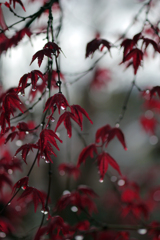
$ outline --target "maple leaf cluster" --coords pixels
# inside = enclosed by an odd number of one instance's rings
[[[98,153],[98,149],[100,148],[103,149],[103,147],[107,147],[110,141],[116,136],[121,143],[125,150],[127,150],[127,149],[124,136],[120,128],[115,127],[113,128],[108,124],[104,126],[98,129],[96,133],[95,139],[95,143],[93,143],[83,149],[79,156],[77,166],[79,167],[82,163],[86,161],[86,160],[89,156],[92,158],[94,157],[94,153],[96,155],[96,159],[98,166],[98,167],[100,174],[100,182],[103,182],[104,177],[108,169],[108,165],[111,165],[121,176],[121,172],[119,166],[116,161],[112,158],[110,154],[102,150],[100,151],[102,152]],[[100,146],[99,144],[100,142]]]

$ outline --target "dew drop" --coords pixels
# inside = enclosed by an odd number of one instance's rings
[[[44,159],[46,158],[45,155],[42,155],[41,158]]]
[[[66,175],[65,174],[65,171],[62,170],[58,173],[62,176]]]
[[[75,206],[72,206],[71,209],[72,212],[77,212],[78,210],[79,209]]]
[[[40,126],[43,126],[43,123],[41,123]]]
[[[47,93],[49,90],[49,88],[46,88]]]
[[[20,147],[21,145],[22,147],[23,142],[21,140],[17,140],[16,143],[16,145]]]
[[[8,169],[8,173],[9,175],[13,174],[13,170],[12,169]]]
[[[47,160],[44,162],[47,163],[47,164],[51,162]]]
[[[147,233],[147,229],[138,229],[138,231],[137,232],[141,235],[143,235]]]
[[[48,215],[48,211],[44,211],[45,216],[47,213]]]
[[[118,180],[118,183],[116,183],[120,186],[123,186],[125,183],[126,182],[122,179]]]
[[[116,182],[117,181],[117,177],[115,176],[111,176],[110,180],[113,182]]]
[[[27,131],[24,133],[29,134],[29,132]]]
[[[83,240],[83,236],[81,235],[77,235],[76,237],[75,235],[75,240]]]
[[[101,177],[99,180],[100,183],[103,183],[103,179]]]
[[[158,137],[154,135],[152,135],[149,139],[150,144],[152,145],[156,145],[158,142]]]
[[[63,193],[63,195],[70,194],[70,191],[68,190],[64,190]]]
[[[22,186],[21,189],[24,190],[26,189],[26,186]]]
[[[119,128],[120,124],[118,123],[116,123],[115,127]]]
[[[32,88],[32,91],[36,91],[36,88]]]
[[[21,206],[16,206],[15,209],[17,212],[21,211]]]
[[[65,107],[61,106],[61,109],[64,110],[65,110]]]
[[[40,212],[44,214],[44,210],[40,210],[42,211]]]
[[[51,122],[55,122],[55,118],[51,117]]]
[[[156,190],[158,191],[155,191],[153,195],[153,199],[156,201],[160,201],[160,190]]]
[[[23,93],[19,92],[18,95],[21,96],[22,94]]]
[[[11,205],[10,201],[8,204],[9,205]]]
[[[1,238],[5,238],[6,237],[6,233],[2,232],[0,232],[0,236]]]

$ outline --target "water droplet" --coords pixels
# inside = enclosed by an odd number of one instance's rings
[[[110,180],[113,182],[116,182],[117,181],[117,177],[115,176],[111,176]]]
[[[36,88],[32,88],[32,91],[36,91]]]
[[[153,195],[153,199],[156,201],[160,201],[160,190],[156,190],[158,191],[155,191]]]
[[[26,186],[22,186],[21,189],[24,190],[26,189]]]
[[[47,213],[48,215],[48,211],[44,211],[45,216]]]
[[[75,235],[75,240],[83,240],[84,237],[81,235],[77,235],[76,237]]]
[[[115,127],[119,128],[120,124],[118,123],[116,123]]]
[[[42,155],[41,158],[44,159],[46,158],[45,155]]]
[[[152,135],[149,139],[150,144],[152,145],[156,145],[158,142],[158,137],[154,135]]]
[[[152,111],[151,110],[147,110],[145,113],[145,117],[149,119],[152,119],[154,115]]]
[[[43,123],[41,123],[40,126],[43,126]]]
[[[65,171],[62,170],[58,173],[62,176],[66,175],[65,174]]]
[[[72,212],[77,212],[78,210],[79,209],[75,206],[72,206],[71,209]]]
[[[24,133],[29,134],[29,132],[27,131]]]
[[[103,179],[101,177],[99,180],[100,183],[103,183]]]
[[[13,173],[13,170],[12,169],[8,169],[8,174],[12,175],[11,174]]]
[[[123,186],[125,183],[126,182],[122,179],[118,180],[118,183],[116,183],[120,186]]]
[[[1,238],[5,238],[6,237],[6,233],[2,232],[0,232],[0,236]]]
[[[16,206],[15,209],[17,212],[21,211],[21,206]]]
[[[46,160],[45,163],[47,163],[47,164],[51,162],[48,160]]]
[[[42,211],[40,212],[44,214],[44,210],[40,210]]]
[[[65,110],[65,107],[63,106],[60,107],[62,108],[60,109]]]
[[[56,134],[59,138],[60,137],[60,133],[58,132],[56,132]]]
[[[49,90],[48,86],[46,89],[47,93]]]
[[[23,93],[19,92],[18,95],[21,96],[22,94]]]
[[[21,140],[17,140],[16,143],[16,145],[20,147],[21,145],[22,147],[23,142]]]
[[[10,201],[8,204],[9,205],[11,205]]]
[[[138,229],[138,231],[137,232],[141,235],[143,235],[147,233],[147,229]]]
[[[53,117],[50,118],[51,122],[55,122],[55,118]]]
[[[68,190],[64,190],[63,193],[63,195],[70,194],[70,191]]]

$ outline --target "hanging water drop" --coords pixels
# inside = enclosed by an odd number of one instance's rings
[[[48,160],[46,160],[45,163],[47,163],[47,164],[51,162]]]
[[[36,91],[36,88],[32,88],[32,91]]]
[[[27,131],[24,133],[29,134],[29,132]]]
[[[60,107],[62,108],[60,109],[65,110],[65,107],[63,106]]]
[[[100,183],[103,183],[104,180],[101,178],[99,180]]]
[[[147,229],[138,229],[138,231],[137,232],[141,235],[143,235],[147,233]]]

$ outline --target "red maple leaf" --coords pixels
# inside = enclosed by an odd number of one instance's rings
[[[34,211],[36,212],[38,205],[40,202],[42,205],[42,209],[46,208],[45,207],[45,200],[46,194],[43,193],[37,189],[32,187],[28,187],[28,185],[22,194],[18,199],[19,200],[23,198],[25,198],[29,195],[31,194],[33,200],[34,206]]]
[[[64,209],[68,206],[72,205],[73,206],[77,206],[79,212],[86,208],[87,208],[90,214],[93,212],[97,212],[97,208],[93,201],[92,200],[87,194],[83,192],[81,193],[78,191],[73,191],[72,193],[66,194],[61,197],[58,201],[56,205],[55,210],[62,210]]]
[[[89,187],[85,185],[79,185],[77,189],[79,191],[87,195],[88,195],[93,198],[98,197],[98,195],[93,191],[94,190]]]
[[[18,87],[20,88],[20,91],[23,95],[24,93],[24,89],[30,84],[27,84],[28,79],[31,79],[32,89],[32,91],[35,91],[36,89],[36,84],[39,78],[42,78],[40,79],[44,80],[43,74],[38,70],[34,70],[29,73],[23,75],[20,80],[19,83]]]
[[[55,110],[55,105],[58,109],[59,115],[60,113],[60,109],[64,109],[63,110],[67,108],[68,107],[69,107],[68,101],[66,100],[65,96],[61,93],[56,93],[58,94],[54,94],[52,97],[48,98],[47,103],[46,101],[44,112],[48,109],[51,109],[53,114]]]
[[[77,105],[72,105],[70,106],[71,110],[71,111],[78,120],[79,121],[79,125],[80,125],[82,131],[82,127],[83,115],[86,116],[91,123],[92,125],[93,123],[91,119],[90,119],[88,114],[81,106]]]
[[[26,177],[24,177],[19,180],[14,184],[12,192],[13,191],[14,193],[17,188],[18,188],[18,189],[22,187],[24,189],[26,189],[28,187],[28,183],[29,179],[27,175]]]
[[[86,158],[90,156],[92,158],[94,157],[94,153],[98,154],[97,149],[95,144],[91,144],[89,145],[82,150],[79,156],[77,166],[79,167],[81,163],[85,162],[86,160]]]
[[[55,130],[55,133],[62,122],[63,122],[65,127],[67,131],[68,136],[71,138],[72,134],[71,123],[71,119],[72,119],[79,125],[80,125],[79,120],[75,117],[73,113],[67,111],[65,112],[59,117]]]
[[[15,9],[15,4],[18,3],[20,4],[24,11],[26,11],[24,6],[22,2],[20,1],[22,0],[8,0],[10,1],[10,5],[13,1],[13,6]]]
[[[50,57],[48,58],[52,59],[52,54],[51,56],[52,53],[50,49],[43,49],[38,51],[33,55],[30,65],[31,65],[33,61],[37,58],[38,58],[38,63],[39,67],[40,67],[44,57],[45,56]]]
[[[111,47],[110,41],[109,43],[108,41],[103,39],[96,38],[94,39],[87,44],[86,51],[86,56],[85,54],[86,59],[88,57],[90,57],[88,56],[92,54],[92,56],[94,52],[99,49],[100,46],[102,46],[100,50],[102,51],[104,47],[108,47],[107,48],[109,52]]]
[[[47,160],[45,161],[49,161],[53,163],[53,162],[50,156],[52,153],[55,157],[57,155],[55,154],[51,145],[51,144],[57,148],[58,151],[59,149],[59,148],[57,144],[55,139],[59,140],[62,144],[62,140],[58,137],[56,133],[49,129],[44,129],[40,134],[40,138],[38,142],[38,147],[40,151],[39,158],[41,157],[45,159]],[[38,160],[39,162],[39,159]]]
[[[106,147],[110,141],[116,136],[123,146],[126,151],[127,149],[125,141],[124,135],[120,128],[117,127],[113,128],[108,124],[98,129],[96,133],[96,139],[95,139],[97,143],[99,143],[101,139],[102,143],[102,144],[106,143]]]
[[[148,118],[144,116],[143,115],[140,119],[140,122],[146,132],[148,132],[152,134],[155,134],[155,129],[158,123],[156,119],[152,117],[153,118]]]
[[[29,144],[25,144],[23,145],[19,148],[18,149],[15,154],[15,157],[21,150],[22,152],[22,158],[27,165],[26,158],[27,156],[30,151],[33,151],[34,147],[36,149],[38,149],[38,146],[35,144],[27,143]]]
[[[151,44],[153,47],[155,51],[156,53],[156,51],[159,52],[160,52],[160,50],[157,43],[153,40],[148,38],[143,37],[142,40],[143,38],[142,48],[144,44],[145,45],[144,52],[145,52],[149,44]]]
[[[58,45],[53,42],[49,42],[45,44],[44,49],[50,49],[53,54],[56,54],[57,58],[60,53],[61,49]],[[57,55],[56,53],[57,51]]]
[[[99,154],[97,158],[99,171],[100,173],[100,181],[103,181],[106,171],[107,173],[109,163],[121,176],[121,172],[119,166],[115,160],[107,153],[105,152],[101,152],[103,153]]]
[[[45,56],[50,57],[48,58],[52,59],[52,54],[56,54],[56,51],[57,53],[56,57],[57,55],[57,58],[61,50],[58,46],[58,45],[52,42],[48,42],[43,48],[43,49],[35,53],[32,58],[30,65],[31,65],[33,61],[37,58],[38,58],[38,63],[39,67],[40,67],[44,57]]]
[[[66,173],[70,176],[73,175],[74,178],[77,179],[78,179],[78,178],[80,175],[80,171],[78,167],[70,163],[63,163],[59,165],[58,170],[60,174],[61,175],[62,175]]]
[[[125,62],[130,60],[131,58],[133,62],[134,74],[136,74],[138,69],[141,64],[141,62],[143,58],[143,53],[140,49],[136,48],[132,49],[125,57],[124,55],[123,61],[119,64],[121,64]],[[129,65],[126,67],[129,67],[130,66],[130,62]]]
[[[2,7],[1,9],[2,3],[0,3],[0,27],[4,30],[8,29],[8,28],[5,22],[2,9]]]

